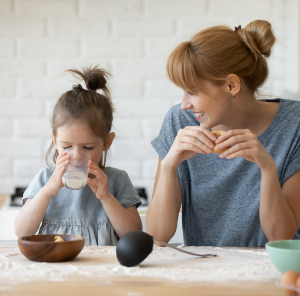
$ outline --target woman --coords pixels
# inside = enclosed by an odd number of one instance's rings
[[[152,199],[147,214],[147,231],[159,240],[169,241],[175,233],[181,203],[184,239],[185,245],[259,247],[272,240],[299,238],[300,212],[300,102],[280,99],[264,101],[256,100],[257,92],[266,80],[268,73],[266,58],[270,56],[275,40],[270,23],[258,19],[241,30],[240,26],[234,30],[223,26],[212,27],[199,32],[188,42],[181,43],[172,53],[167,61],[167,73],[172,82],[183,89],[184,93],[182,104],[175,106],[167,113],[159,135],[152,143],[159,156],[158,166]],[[224,131],[225,133],[217,139],[210,131]],[[216,141],[218,151],[227,150],[219,154],[211,153]]]

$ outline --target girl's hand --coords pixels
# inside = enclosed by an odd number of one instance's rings
[[[56,195],[63,186],[62,179],[63,173],[64,175],[65,168],[70,161],[70,156],[65,152],[60,156],[58,157],[56,163],[56,167],[51,177],[47,183],[45,184],[47,192],[51,194],[52,195]]]
[[[109,197],[110,193],[109,194],[108,180],[107,176],[99,167],[95,162],[91,161],[89,161],[88,166],[88,172],[94,175],[95,175],[95,179],[88,178],[87,184],[89,185],[99,200],[103,200],[105,198]]]
[[[231,130],[220,136],[216,142],[217,146],[215,148],[216,150],[220,150],[229,146],[234,145],[220,155],[221,158],[233,159],[241,156],[242,157],[247,160],[256,163],[260,168],[260,169],[264,170],[275,164],[274,160],[257,138],[250,130],[246,129],[240,130]]]
[[[177,167],[182,161],[189,159],[193,157],[198,153],[204,154],[211,153],[214,146],[212,141],[216,141],[217,138],[210,132],[206,129],[200,126],[188,126],[183,129],[180,129],[169,152],[163,161],[167,163],[173,167]]]

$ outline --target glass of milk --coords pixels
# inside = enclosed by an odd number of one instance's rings
[[[82,188],[86,185],[88,176],[88,163],[91,158],[91,154],[87,149],[74,147],[71,147],[65,150],[70,156],[70,163],[66,167],[65,172],[62,178],[62,182],[66,188],[74,190],[78,190]]]

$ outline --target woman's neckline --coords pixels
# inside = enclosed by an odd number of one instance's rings
[[[269,126],[259,135],[256,137],[260,140],[262,140],[269,135],[274,128],[277,124],[277,123],[281,116],[282,112],[283,105],[283,101],[281,99],[277,98],[276,99],[268,100],[263,100],[261,101],[270,102],[279,102],[279,105],[276,113],[275,116]]]
[[[274,117],[272,121],[271,122],[262,133],[257,136],[258,139],[261,139],[267,136],[271,131],[276,124],[277,124],[278,118],[280,118],[282,111],[281,113],[283,106],[283,101],[279,98],[274,98],[276,99],[266,100],[261,100],[259,101],[268,102],[278,102],[278,108]],[[211,129],[208,130],[211,131]]]

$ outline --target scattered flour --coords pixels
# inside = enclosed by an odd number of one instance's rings
[[[128,268],[120,265],[116,259],[116,247],[97,247],[89,246],[84,248],[80,255],[73,261],[61,263],[40,263],[29,261],[19,252],[13,252],[0,255],[0,282],[13,281],[28,281],[40,279],[55,281],[63,281],[69,277],[77,277],[98,278],[102,276],[112,276],[116,275],[141,276],[166,279],[172,281],[207,282],[250,281],[265,281],[279,278],[280,274],[273,265],[264,249],[254,250],[230,248],[208,247],[180,247],[200,254],[207,253],[218,255],[214,258],[200,258],[189,255],[183,254],[172,249],[161,247],[154,247],[153,251],[143,263],[136,267]]]

